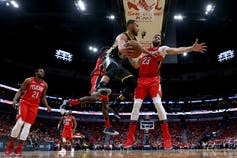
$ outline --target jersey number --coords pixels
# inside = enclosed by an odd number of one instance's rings
[[[38,98],[39,92],[37,91],[33,91],[32,98]]]
[[[151,57],[144,57],[143,63],[141,64],[147,64],[148,65],[150,63]]]

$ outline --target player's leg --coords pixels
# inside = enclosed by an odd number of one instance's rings
[[[120,115],[119,117],[118,109],[121,101],[122,101],[126,98],[131,94],[133,93],[137,84],[136,85],[136,80],[132,74],[130,72],[123,68],[119,68],[117,71],[117,76],[116,76],[122,83],[125,88],[124,88],[122,92],[109,107],[111,109],[115,116],[116,117],[119,119],[121,119]]]
[[[65,109],[70,108],[72,106],[76,106],[81,104],[94,103],[97,101],[98,97],[99,96],[92,95],[96,89],[96,85],[98,85],[100,81],[101,77],[99,76],[93,76],[91,79],[91,88],[90,92],[91,96],[85,96],[78,99],[76,99],[64,100],[60,107],[60,111],[62,115],[63,114],[65,113]]]
[[[20,135],[19,141],[15,151],[16,155],[21,155],[24,144],[29,134],[31,126],[33,125],[31,124],[34,124],[36,116],[37,116],[38,108],[38,106],[36,105],[32,105],[28,104],[27,107],[28,105],[28,112],[26,118],[25,118],[23,127],[21,132]]]
[[[19,135],[21,130],[24,123],[24,121],[27,115],[28,111],[28,106],[23,102],[25,101],[20,101],[19,106],[19,110],[18,108],[19,112],[18,114],[19,116],[17,118],[16,123],[12,129],[10,135],[9,141],[7,146],[5,154],[8,155],[12,154],[12,152],[14,148],[14,143],[16,140],[16,139]]]
[[[138,85],[135,90],[134,97],[134,103],[130,119],[129,130],[128,129],[127,139],[124,145],[124,148],[128,148],[132,146],[135,140],[134,136],[136,131],[137,125],[137,123],[139,116],[140,109],[142,105],[143,100],[146,95],[146,91],[145,87],[143,87],[138,81]]]
[[[93,94],[93,96],[96,95],[96,96],[105,95],[109,95],[111,93],[111,89],[107,87],[108,84],[112,78],[116,78],[114,77],[116,76],[118,72],[118,68],[120,67],[118,63],[112,58],[110,57],[105,57],[107,58],[103,61],[103,65],[105,69],[106,67],[106,74],[104,75],[103,76],[100,81],[96,88],[96,90]]]
[[[61,150],[57,153],[65,155],[66,153],[66,147],[67,139],[67,135],[66,131],[63,131],[62,136]]]
[[[102,131],[106,134],[111,135],[117,135],[120,133],[116,131],[111,127],[110,119],[109,118],[108,107],[109,97],[107,96],[101,96],[100,98],[102,105],[102,110],[104,118],[105,124],[105,129]]]
[[[159,85],[157,84],[153,84],[155,85],[151,85],[151,87],[149,89],[150,96],[152,97],[153,103],[154,104],[157,111],[158,116],[160,121],[161,126],[164,140],[164,148],[168,149],[172,148],[171,140],[168,128],[167,115],[165,110],[162,104],[161,97],[159,95]]]

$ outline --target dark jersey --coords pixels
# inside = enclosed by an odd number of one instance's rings
[[[124,59],[126,59],[126,57],[121,54],[118,49],[118,45],[116,41],[115,41],[113,45],[106,53],[105,57],[103,59],[105,62],[104,66],[107,68],[108,67],[110,63],[114,63],[121,66],[123,65]],[[136,40],[136,38],[132,39],[128,34],[129,33],[124,32],[123,34],[127,36],[128,41],[131,40]]]

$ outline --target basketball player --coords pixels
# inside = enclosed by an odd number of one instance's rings
[[[125,143],[124,148],[129,148],[134,142],[134,136],[136,129],[139,116],[139,112],[143,101],[146,95],[149,94],[152,99],[156,109],[160,121],[163,134],[164,142],[164,148],[167,149],[173,148],[172,147],[170,135],[168,129],[167,117],[165,109],[163,107],[161,100],[161,93],[159,92],[160,88],[160,68],[163,61],[166,55],[181,54],[185,52],[197,52],[204,53],[206,49],[205,43],[198,43],[197,39],[193,45],[188,47],[170,48],[166,46],[161,46],[160,48],[161,39],[160,35],[155,35],[152,41],[153,47],[149,48],[147,51],[151,52],[151,54],[142,54],[137,62],[133,62],[133,66],[137,68],[140,67],[139,72],[139,77],[137,82],[137,86],[134,93],[134,103],[132,112],[130,120],[131,120],[128,133],[126,142]]]
[[[46,97],[46,92],[48,87],[47,83],[43,80],[45,73],[43,69],[39,68],[35,70],[35,77],[31,77],[26,79],[25,80],[16,94],[13,100],[13,107],[16,108],[16,104],[20,98],[19,105],[19,115],[17,116],[16,123],[11,132],[9,142],[7,146],[5,154],[7,155],[11,155],[14,148],[14,143],[19,135],[19,142],[15,150],[15,154],[19,156],[23,153],[22,152],[23,145],[27,138],[29,134],[31,126],[35,121],[36,115],[37,117],[38,107],[41,99],[43,104],[47,107],[47,111],[51,113],[51,109],[47,102]]]
[[[119,119],[121,119],[116,108],[117,108],[121,101],[125,99],[129,94],[133,93],[136,86],[136,80],[133,74],[131,74],[128,70],[124,68],[124,63],[126,59],[133,51],[131,46],[127,46],[126,43],[131,40],[136,40],[136,36],[138,35],[139,30],[137,22],[134,20],[128,20],[126,24],[127,28],[127,31],[118,35],[116,38],[114,45],[106,52],[105,58],[103,64],[106,69],[106,73],[102,78],[99,84],[96,89],[97,89],[95,93],[92,94],[95,95],[107,95],[108,90],[107,86],[111,79],[116,79],[121,81],[125,88],[124,88],[119,97],[117,97],[113,103],[109,108],[113,111],[115,117]]]
[[[61,124],[63,124],[63,128],[61,136],[62,136],[62,149],[58,152],[64,155],[66,152],[66,145],[67,141],[69,141],[71,145],[71,152],[74,152],[74,150],[72,142],[72,137],[74,132],[75,132],[77,125],[76,119],[75,118],[72,114],[72,113],[71,109],[68,113],[67,111],[64,116],[62,116],[58,124],[57,129],[60,129]]]
[[[103,95],[99,96],[87,96],[77,99],[73,99],[66,101],[63,106],[72,105],[70,106],[80,105],[78,104],[94,103],[98,100],[100,100],[102,104],[102,110],[104,118],[105,124],[105,129],[102,131],[106,134],[111,135],[117,135],[120,133],[116,131],[111,127],[108,111],[109,96],[107,96],[111,93],[109,91],[108,95],[104,96]],[[100,81],[102,76],[105,74],[105,70],[103,66],[103,60],[105,53],[109,48],[107,47],[103,47],[100,52],[101,52],[97,60],[96,65],[94,69],[91,74],[91,88],[90,93],[91,95],[94,91],[95,92],[96,87]],[[61,109],[63,108],[67,108],[65,107],[61,107]]]

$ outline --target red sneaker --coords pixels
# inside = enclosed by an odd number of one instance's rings
[[[126,149],[132,147],[135,142],[135,140],[133,139],[127,139],[127,140],[124,145],[125,150]]]
[[[14,141],[9,141],[9,143],[6,149],[5,154],[5,155],[9,155],[8,156],[13,154],[13,152],[12,152],[14,148]]]
[[[15,155],[18,156],[22,156],[23,143],[19,143],[15,151]]]
[[[165,139],[164,142],[164,149],[172,149],[172,144],[170,139]]]

